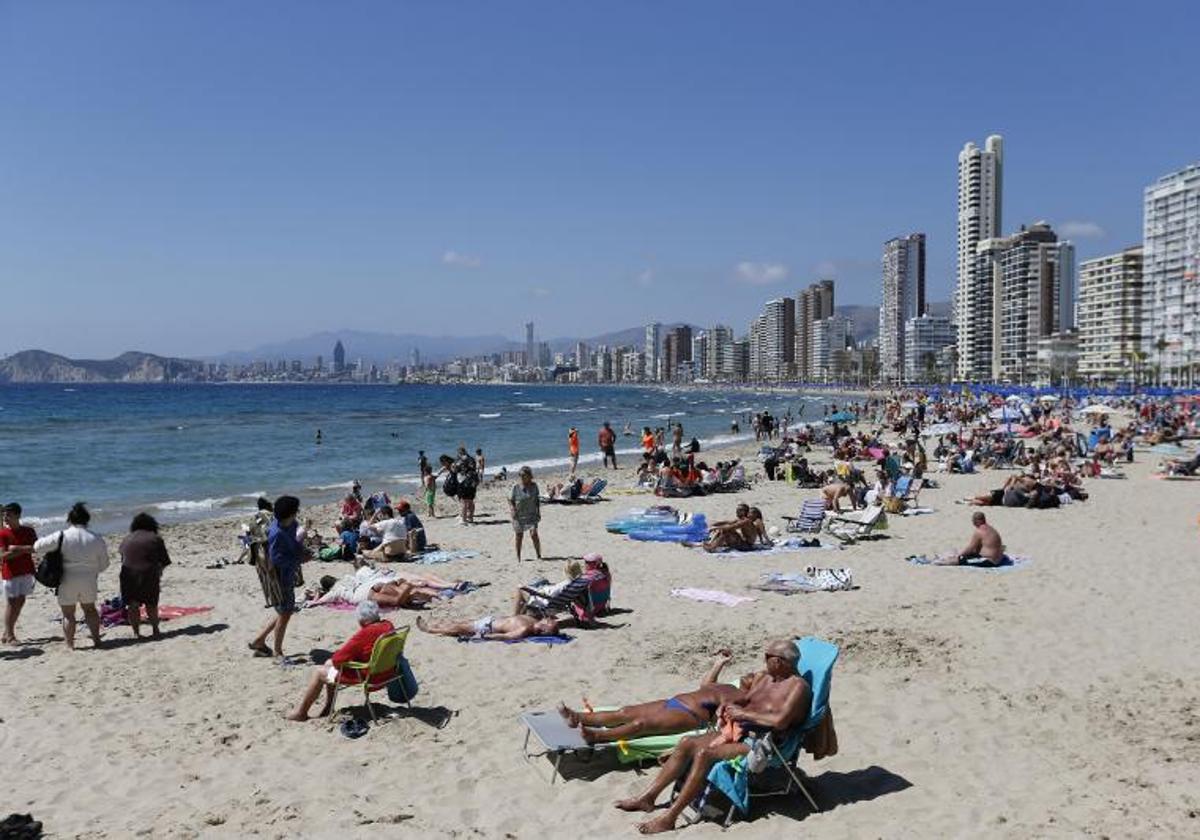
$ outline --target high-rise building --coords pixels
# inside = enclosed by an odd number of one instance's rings
[[[925,234],[915,233],[904,237],[893,238],[884,244],[882,263],[882,288],[878,336],[881,377],[888,382],[901,382],[905,372],[905,324],[925,312]]]
[[[734,381],[734,346],[733,331],[729,327],[718,324],[707,330],[706,357],[704,366],[705,374],[710,380],[719,381]]]
[[[849,368],[849,359],[848,346],[853,332],[852,323],[848,317],[835,314],[813,322],[810,352],[810,375],[813,380],[826,382],[841,380],[846,376]]]
[[[750,379],[750,341],[748,337],[744,336],[733,341],[732,348],[733,366],[733,380],[739,382],[744,382]]]
[[[645,357],[646,379],[654,381],[659,379],[661,375],[659,370],[660,366],[661,328],[661,323],[656,322],[646,325],[645,330],[644,353]]]
[[[708,349],[709,339],[707,331],[701,330],[692,337],[692,369],[695,378],[706,378],[710,376],[708,368]]]
[[[795,301],[791,298],[786,297],[770,300],[764,306],[762,316],[763,322],[759,337],[760,376],[764,379],[772,381],[779,381],[787,379],[794,375],[795,346]]]
[[[345,371],[346,367],[345,362],[345,350],[342,343],[339,339],[335,344],[333,351],[333,373],[340,374]]]
[[[590,359],[587,344],[581,341],[576,343],[574,355],[575,366],[580,370],[584,370],[590,368]]]
[[[949,317],[925,314],[905,321],[904,366],[904,381],[912,383],[927,383],[953,378],[953,369],[944,369],[941,364],[946,348],[954,349],[955,342],[955,326]]]
[[[1085,377],[1111,381],[1135,375],[1142,339],[1143,297],[1143,246],[1134,246],[1115,254],[1086,261],[1080,264],[1077,315],[1080,343],[1078,372]]]
[[[766,378],[765,369],[765,344],[764,335],[766,331],[765,322],[765,315],[760,314],[750,324],[748,335],[748,379],[755,382],[759,382]]]
[[[812,326],[814,322],[834,315],[834,280],[824,279],[800,291],[797,296],[795,306],[795,348],[793,356],[796,377],[801,380],[812,378],[810,354],[812,343]]]
[[[689,325],[679,325],[669,330],[664,343],[662,379],[666,381],[677,381],[680,375],[680,367],[683,363],[692,361],[691,353],[692,347],[692,331]]]
[[[982,378],[979,373],[989,366],[977,353],[977,347],[987,343],[982,333],[987,333],[991,326],[987,321],[988,284],[975,279],[974,273],[979,264],[977,256],[980,242],[1001,236],[1002,184],[1002,139],[998,134],[987,137],[983,150],[969,141],[958,155],[957,283],[953,303],[953,314],[957,331],[958,353],[958,375],[960,379]]]
[[[527,322],[525,325],[525,360],[526,367],[534,367],[538,365],[537,352],[534,337],[534,322]]]
[[[1162,381],[1178,384],[1186,381],[1190,366],[1200,358],[1200,162],[1163,176],[1144,190],[1144,264],[1143,271],[1145,292],[1142,335],[1143,351],[1150,363],[1157,366]]]

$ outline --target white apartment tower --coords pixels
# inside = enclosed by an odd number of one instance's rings
[[[1002,136],[992,135],[987,138],[982,150],[969,141],[958,155],[957,284],[953,304],[958,346],[958,379],[986,379],[990,377],[991,360],[980,356],[976,349],[982,345],[976,333],[988,330],[988,324],[980,322],[982,310],[988,308],[989,282],[976,282],[974,272],[978,262],[976,258],[979,242],[1001,236],[1002,182]]]
[[[732,381],[735,377],[734,340],[733,332],[730,327],[718,324],[707,330],[706,359],[705,364],[706,376],[710,379],[716,381]]]
[[[1150,363],[1159,366],[1161,379],[1176,385],[1186,382],[1189,367],[1200,358],[1200,162],[1161,177],[1144,191],[1144,263],[1143,270],[1145,295],[1142,334],[1143,349]]]
[[[879,314],[879,353],[881,378],[887,382],[900,382],[904,376],[905,358],[905,323],[925,313],[925,234],[915,233],[904,237],[893,238],[884,244],[882,263],[882,293]]]
[[[1079,373],[1082,377],[1113,381],[1134,375],[1138,359],[1135,354],[1141,350],[1143,309],[1143,247],[1135,246],[1115,254],[1086,261],[1080,264],[1077,317],[1079,330]]]
[[[647,380],[656,381],[661,378],[660,367],[661,332],[662,328],[661,323],[655,322],[645,326],[644,351],[646,376]]]
[[[904,378],[906,382],[914,383],[918,382],[925,383],[936,381],[946,372],[953,376],[953,371],[943,371],[939,369],[939,360],[947,348],[952,348],[955,343],[955,328],[950,318],[942,316],[934,316],[926,313],[905,322],[905,339]]]
[[[785,297],[771,300],[764,305],[763,314],[764,324],[761,339],[763,345],[760,351],[762,362],[762,376],[767,380],[780,381],[788,378],[794,373],[795,345],[795,300]]]

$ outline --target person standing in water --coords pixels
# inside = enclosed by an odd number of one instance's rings
[[[319,447],[322,443],[322,430],[319,428],[317,428],[315,438],[315,444]]]

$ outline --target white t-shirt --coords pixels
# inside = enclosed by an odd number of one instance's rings
[[[392,518],[394,519],[384,520],[375,524],[375,531],[380,534],[383,545],[388,545],[395,542],[402,542],[406,540],[407,534],[407,527],[403,518]]]

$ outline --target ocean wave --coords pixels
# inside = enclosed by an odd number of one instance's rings
[[[520,407],[533,408],[539,408],[544,406],[544,402],[518,402],[516,405]]]
[[[50,517],[28,516],[21,516],[21,524],[40,529],[46,526],[56,526],[65,525],[65,516]]]
[[[680,411],[680,412],[661,413],[657,414],[651,415],[653,419],[667,419],[673,417],[686,416],[687,412]]]
[[[477,416],[482,419],[492,419],[497,418],[502,416],[502,414],[498,412],[496,413],[481,413]]]

